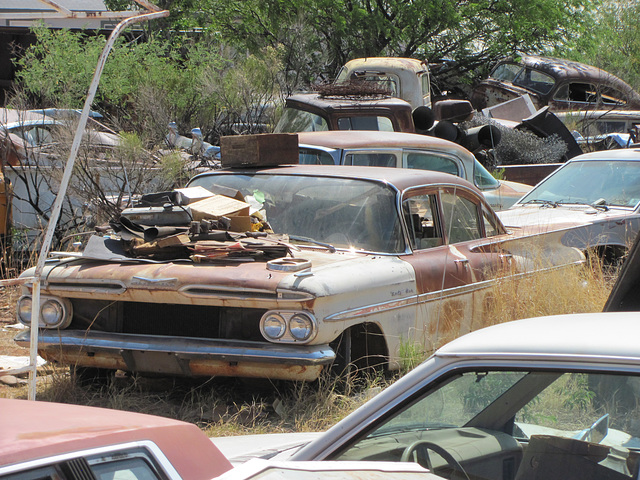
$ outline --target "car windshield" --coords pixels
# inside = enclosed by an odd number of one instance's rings
[[[305,243],[311,241],[329,244],[333,247],[386,253],[401,253],[405,251],[405,243],[402,235],[400,218],[396,206],[396,191],[386,184],[371,181],[343,178],[294,175],[260,174],[209,174],[195,177],[188,186],[201,186],[215,193],[224,187],[239,191],[249,203],[255,207],[277,234],[288,234],[292,241]]]
[[[453,375],[411,399],[369,431],[367,435],[341,451],[337,460],[373,460],[390,461],[407,460],[430,464],[434,472],[449,477],[451,470],[464,470],[468,478],[493,480],[508,478],[525,479],[566,478],[564,465],[573,465],[574,478],[632,478],[628,476],[609,476],[591,475],[592,471],[614,469],[613,474],[637,469],[639,454],[634,451],[640,447],[640,377],[633,375],[544,370],[512,371],[484,369],[454,373]],[[573,458],[589,450],[597,453],[597,459]],[[608,456],[621,458],[620,463],[606,462]],[[543,461],[551,464],[533,473],[531,468],[542,468]],[[542,473],[555,470],[557,475],[546,476]],[[503,477],[507,464],[510,474]]]
[[[515,85],[526,88],[533,91],[544,95],[551,91],[555,84],[554,78],[542,72],[526,67],[520,71],[514,79],[512,83]]]
[[[635,208],[640,201],[640,162],[606,160],[570,162],[539,184],[520,200],[519,204],[533,203],[578,204],[629,207]]]
[[[479,161],[474,159],[474,182],[477,187],[482,190],[499,188],[500,182],[494,177],[491,174]]]

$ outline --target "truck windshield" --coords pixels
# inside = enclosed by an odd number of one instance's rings
[[[284,109],[283,113],[274,130],[275,133],[293,133],[311,131],[325,131],[329,130],[329,126],[326,120],[322,117],[313,113],[288,107]]]

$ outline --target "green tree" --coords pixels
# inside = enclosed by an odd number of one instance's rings
[[[208,0],[207,5],[217,13],[210,20],[225,42],[254,51],[266,45],[282,45],[286,53],[284,62],[287,73],[301,71],[302,64],[322,78],[332,78],[349,58],[381,55],[419,57],[433,62],[444,59],[449,60],[440,71],[441,76],[466,76],[469,83],[474,75],[484,76],[491,63],[502,56],[522,52],[540,52],[554,47],[581,30],[583,19],[591,3],[587,0],[378,0]]]
[[[640,91],[640,31],[638,27],[638,18],[640,18],[640,4],[637,0],[628,3],[616,2],[605,3],[597,12],[592,15],[591,26],[588,32],[570,41],[559,50],[557,54],[599,67],[623,79],[636,89]]]

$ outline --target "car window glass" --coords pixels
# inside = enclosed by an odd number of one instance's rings
[[[512,455],[515,461],[510,478],[569,478],[565,476],[531,476],[530,468],[535,468],[543,461],[549,461],[562,468],[562,464],[570,465],[576,478],[637,478],[638,456],[634,451],[640,447],[640,376],[627,374],[603,374],[595,372],[549,371],[540,370],[518,371],[493,370],[486,367],[482,370],[453,373],[436,385],[431,385],[419,395],[408,399],[351,445],[342,447],[337,460],[361,460],[398,461],[409,446],[422,442],[447,450],[463,465],[472,478],[502,478],[505,459]],[[593,463],[584,462],[588,450],[593,456]],[[626,475],[606,474],[607,468]],[[546,467],[538,472],[553,472]]]
[[[483,189],[499,188],[500,182],[476,159],[474,159],[474,183],[478,188]]]
[[[554,99],[559,100],[572,102],[593,103],[597,103],[597,95],[595,87],[590,83],[573,82],[564,85],[558,89],[554,96]]]
[[[489,76],[492,78],[500,81],[511,82],[513,81],[517,74],[522,68],[522,66],[517,64],[511,63],[504,63],[497,66]]]
[[[626,96],[621,92],[613,88],[605,86],[601,86],[600,89],[600,98],[602,103],[608,105],[621,105],[626,103],[625,98]]]
[[[399,88],[399,78],[396,76],[383,73],[357,71],[351,72],[350,80],[357,82],[366,82],[377,86],[390,92],[391,96],[396,97],[398,96]]]
[[[433,153],[423,152],[413,152],[409,151],[404,153],[406,160],[407,168],[416,169],[438,171],[451,174],[458,176],[463,176],[458,165],[453,159]]]
[[[498,235],[502,233],[500,228],[498,227],[499,223],[494,214],[484,205],[482,205],[483,221],[484,221],[485,235],[488,237]]]
[[[617,133],[626,133],[627,129],[625,121],[616,121],[610,120],[608,121],[600,121],[596,122],[597,126],[597,130],[598,134]]]
[[[350,153],[345,156],[345,165],[367,166],[396,167],[398,162],[396,156],[391,153]]]
[[[158,478],[153,469],[143,458],[129,458],[92,465],[92,468],[98,480],[157,480]]]
[[[431,195],[418,195],[404,200],[403,205],[403,214],[408,228],[411,247],[414,250],[418,250],[438,246],[443,244],[442,237],[436,215],[436,205],[435,196]]]
[[[293,108],[285,108],[282,116],[275,128],[273,132],[280,133],[291,133],[309,131],[326,131],[330,129],[325,119],[318,115]]]
[[[541,94],[546,94],[551,91],[555,84],[554,78],[542,72],[529,68],[525,68],[520,72],[513,81],[514,84],[534,91]]]
[[[217,187],[227,187],[238,191],[244,195],[262,199],[259,212],[276,234],[287,234],[291,237],[303,237],[332,245],[338,248],[350,248],[375,252],[392,253],[401,253],[405,251],[400,216],[396,206],[396,191],[387,184],[363,180],[314,176],[266,174],[245,175],[235,174],[214,174],[195,177],[187,186],[201,186],[213,191]],[[306,243],[302,240],[290,239],[292,243]]]
[[[299,164],[311,164],[334,165],[335,163],[333,157],[327,152],[310,148],[302,148],[302,146],[299,150]]]
[[[440,195],[444,217],[442,221],[450,243],[456,243],[481,238],[482,233],[478,219],[478,214],[477,205],[473,202],[452,192],[444,192]]]
[[[430,79],[428,74],[424,73],[420,75],[420,79],[422,88],[422,95],[424,100],[429,100],[430,98]]]
[[[359,130],[382,131],[394,131],[393,125],[391,121],[388,117],[376,116],[364,116],[360,117],[344,117],[338,118],[337,122],[339,130]]]

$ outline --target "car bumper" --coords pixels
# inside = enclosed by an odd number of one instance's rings
[[[308,346],[285,345],[192,338],[123,334],[74,330],[52,331],[41,330],[38,339],[38,352],[46,360],[63,364],[134,372],[185,376],[222,376],[266,378],[270,379],[311,381],[316,379],[324,368],[335,360],[335,353],[328,345]],[[20,333],[14,340],[23,347],[29,347],[30,331]]]

